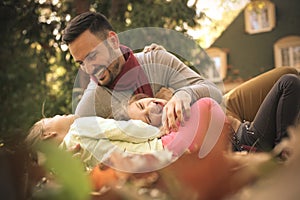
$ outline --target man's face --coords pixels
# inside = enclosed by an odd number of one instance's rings
[[[97,37],[88,30],[83,33],[71,43],[69,45],[69,50],[76,62],[80,64],[82,70],[88,74],[93,76],[97,80],[99,85],[105,86],[112,82],[115,78],[120,72],[121,68],[118,56],[114,49],[110,47],[107,41],[103,41]]]

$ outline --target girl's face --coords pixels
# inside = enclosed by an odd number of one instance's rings
[[[129,118],[133,119],[140,120],[148,124],[158,127],[161,125],[162,121],[162,114],[163,108],[167,102],[166,100],[154,98],[144,98],[139,100],[135,101],[128,105],[127,110],[127,111]]]
[[[78,118],[74,115],[57,115],[51,118],[46,118],[42,120],[43,126],[43,133],[42,138],[46,140],[48,140],[50,139],[59,144],[63,141],[63,139],[68,132],[75,119]]]

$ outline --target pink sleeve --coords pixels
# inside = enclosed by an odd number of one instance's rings
[[[219,104],[210,98],[202,98],[191,106],[191,116],[189,120],[185,122],[185,126],[180,126],[178,132],[172,132],[167,135],[162,137],[162,140],[164,147],[172,151],[175,156],[179,156],[183,154],[186,150],[192,151],[192,152],[200,149],[199,154],[200,157],[205,156],[213,148],[222,132],[225,120],[225,115],[222,109]]]
[[[163,136],[162,136],[161,140],[162,138],[162,143],[165,148],[171,141],[173,141],[177,133],[178,132],[172,132],[170,133]]]

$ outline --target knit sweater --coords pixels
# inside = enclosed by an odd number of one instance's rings
[[[162,141],[159,137],[160,132],[158,128],[149,125],[139,120],[122,121],[118,121],[111,119],[106,119],[99,117],[82,117],[75,120],[73,124],[72,124],[68,133],[65,137],[60,147],[64,149],[69,149],[78,144],[80,144],[81,148],[80,152],[75,155],[81,159],[87,168],[93,168],[96,164],[108,162],[112,154],[117,153],[120,155],[126,154],[125,159],[130,154],[136,156],[151,155],[159,161],[158,163],[164,163],[170,161],[171,157],[171,153],[167,150],[163,149]],[[145,168],[137,163],[136,164],[135,168]]]
[[[187,92],[191,95],[192,100],[191,104],[203,97],[211,97],[219,103],[222,101],[222,93],[213,83],[205,79],[200,75],[188,67],[176,57],[167,51],[162,50],[154,51],[143,53],[143,52],[135,54],[135,56],[148,79],[154,95],[159,91],[161,87],[172,88],[176,91],[183,90]],[[112,91],[105,87],[98,86],[94,81],[90,81],[90,82],[81,99],[76,109],[75,113],[81,116],[100,116],[105,118],[115,115],[120,109],[121,102],[128,100],[132,94],[132,91],[118,91],[120,92]],[[135,79],[129,73],[128,77]]]

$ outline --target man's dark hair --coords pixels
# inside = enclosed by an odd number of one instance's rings
[[[80,35],[85,31],[88,30],[92,33],[98,37],[103,40],[106,39],[106,35],[108,31],[112,31],[113,29],[111,25],[107,19],[103,14],[89,11],[81,14],[72,19],[64,30],[63,36],[62,39],[66,44],[70,44],[72,42]]]

